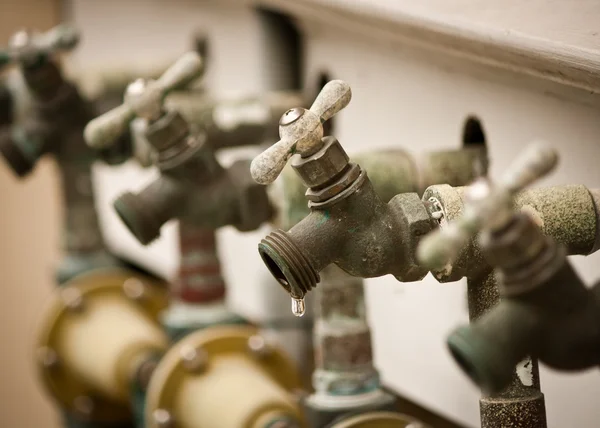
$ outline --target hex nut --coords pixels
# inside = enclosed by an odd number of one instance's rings
[[[361,168],[356,164],[350,164],[350,168],[339,178],[335,182],[328,186],[319,190],[314,190],[313,188],[309,188],[306,192],[306,198],[311,202],[325,202],[338,195],[355,183],[362,173]]]
[[[312,188],[323,186],[334,178],[344,170],[349,162],[349,157],[338,141],[333,137],[329,136],[321,139],[325,146],[311,156],[304,158],[296,159],[292,162],[292,166],[307,187]]]
[[[390,210],[395,213],[395,217],[402,227],[403,234],[402,241],[406,246],[406,262],[403,268],[403,274],[395,276],[399,281],[404,282],[417,281],[422,279],[428,274],[428,269],[419,265],[416,259],[416,253],[417,247],[422,237],[437,227],[436,222],[430,216],[424,204],[419,197],[417,193],[403,193],[395,196],[389,203]]]

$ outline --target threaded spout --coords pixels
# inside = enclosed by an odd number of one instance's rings
[[[320,280],[319,274],[313,267],[308,259],[298,247],[291,239],[287,233],[281,230],[276,230],[261,241],[258,247],[259,253],[263,261],[273,276],[293,298],[300,299],[304,298],[305,294],[316,286]]]
[[[161,223],[156,221],[143,202],[139,200],[139,197],[134,194],[127,192],[114,201],[114,208],[117,214],[131,233],[136,237],[141,244],[147,245],[154,241],[160,234]]]

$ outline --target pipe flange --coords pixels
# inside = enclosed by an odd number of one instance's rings
[[[121,298],[130,300],[132,304],[138,306],[158,323],[159,315],[167,306],[168,298],[166,286],[155,279],[143,276],[136,272],[115,268],[94,270],[78,276],[67,282],[53,294],[44,312],[36,345],[36,354],[38,374],[46,390],[64,409],[86,420],[105,422],[119,421],[129,417],[131,412],[128,406],[103,397],[91,388],[81,379],[66,367],[62,366],[60,352],[61,326],[66,322],[71,321],[76,317],[85,317],[87,303],[93,300]],[[143,298],[139,298],[139,293],[132,294],[131,285],[135,282],[138,290],[143,287]]]
[[[379,411],[381,412],[371,412],[352,416],[345,418],[340,421],[333,424],[330,428],[427,428],[426,425],[414,418],[404,414],[392,412]]]
[[[177,392],[188,376],[197,376],[210,375],[211,369],[211,361],[219,357],[232,354],[247,355],[255,363],[271,378],[284,389],[288,391],[300,390],[302,386],[301,377],[292,360],[288,357],[277,347],[269,346],[268,352],[257,352],[255,345],[260,334],[258,328],[247,326],[231,326],[210,327],[190,334],[172,346],[168,352],[163,356],[159,364],[153,373],[146,397],[146,416],[148,426],[157,426],[156,413],[171,413],[177,399]]]

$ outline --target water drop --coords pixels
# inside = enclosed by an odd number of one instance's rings
[[[305,303],[303,298],[299,299],[292,297],[292,311],[295,316],[300,317],[304,315],[305,311]]]

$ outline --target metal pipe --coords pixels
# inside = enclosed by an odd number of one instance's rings
[[[364,282],[362,278],[350,276],[335,265],[330,265],[323,270],[322,284],[315,292],[315,321],[313,333],[313,340],[315,352],[315,368],[312,378],[314,392],[302,401],[311,426],[327,426],[332,422],[349,413],[364,412],[379,410],[391,410],[395,402],[395,398],[381,390],[379,374],[373,363],[373,352],[370,329],[366,317],[366,307],[364,299]]]
[[[379,388],[379,375],[373,364],[371,333],[366,318],[366,308],[364,300],[364,286],[362,278],[352,277],[333,264],[323,271],[323,281],[316,296],[316,314],[313,336],[315,351],[315,371],[313,375],[313,384],[316,394],[339,395],[357,395]]]
[[[166,350],[168,341],[158,322],[158,315],[166,307],[167,297],[164,286],[147,277],[129,271],[112,269],[101,269],[76,277],[54,292],[43,315],[36,352],[41,378],[48,392],[64,409],[66,414],[85,421],[110,424],[130,419],[130,392],[140,367],[145,361]]]
[[[216,235],[215,230],[200,227],[180,219],[179,226],[179,234],[180,264],[177,277],[174,281],[171,288],[171,297],[169,307],[162,317],[162,323],[173,342],[196,330],[219,324],[238,324],[245,323],[244,319],[230,310],[226,302],[226,286],[221,270],[217,247]]]
[[[537,360],[526,355],[516,366],[512,365],[512,374],[508,386],[500,392],[492,395],[485,395],[480,398],[480,419],[482,428],[494,428],[500,426],[511,428],[543,428],[547,426],[544,396],[540,389],[539,366]],[[500,301],[497,282],[492,268],[484,268],[480,274],[467,277],[470,322],[474,322],[497,305]]]

